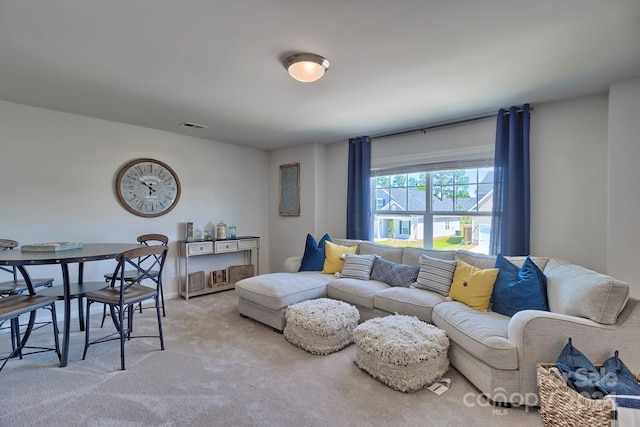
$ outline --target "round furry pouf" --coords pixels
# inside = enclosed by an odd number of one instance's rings
[[[291,343],[313,354],[322,355],[330,354],[343,348],[353,342],[353,330],[357,326],[360,316],[357,308],[345,302],[326,298],[320,298],[301,302],[287,307],[286,314],[286,325],[283,332],[284,337]]]
[[[361,369],[391,388],[403,392],[410,392],[419,390],[435,382],[448,370],[449,362],[447,355],[449,344],[449,340],[445,332],[433,325],[420,321],[416,316],[394,315],[371,319],[359,325],[354,331],[354,341],[357,346],[355,364]]]

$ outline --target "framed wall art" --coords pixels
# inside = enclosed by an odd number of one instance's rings
[[[284,164],[280,166],[280,197],[279,212],[280,216],[300,216],[300,163]]]

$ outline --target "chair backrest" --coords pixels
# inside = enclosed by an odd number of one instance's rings
[[[137,237],[137,241],[145,245],[150,246],[152,243],[157,242],[162,245],[167,246],[168,244],[169,238],[162,234],[145,234]]]
[[[0,250],[4,251],[5,250],[11,250],[18,246],[19,245],[17,241],[8,239],[0,239]],[[17,272],[16,267],[9,268],[1,266],[0,265],[0,270],[2,270],[9,273],[13,275],[13,280],[17,280]]]
[[[161,286],[163,269],[165,264],[168,247],[163,245],[153,245],[151,246],[143,246],[120,253],[116,258],[117,264],[113,274],[110,280],[110,286],[116,286],[116,283],[123,288],[122,292],[134,284],[148,279],[154,282],[157,290]],[[125,281],[125,270],[131,271],[132,266],[137,275],[135,278],[128,277]]]

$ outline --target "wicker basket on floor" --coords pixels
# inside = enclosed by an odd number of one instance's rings
[[[571,427],[579,426],[600,427],[611,427],[612,402],[610,400],[594,399],[587,398],[569,387],[554,363],[537,365],[537,378],[540,400],[540,413],[545,426],[550,427],[564,426]]]

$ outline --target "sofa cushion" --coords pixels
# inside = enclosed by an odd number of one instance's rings
[[[487,312],[494,284],[499,270],[495,268],[485,269],[480,269],[466,263],[466,262],[458,260],[449,294],[452,299],[459,301],[479,311]]]
[[[373,264],[375,260],[375,255],[367,255],[345,254],[344,264],[339,277],[342,278],[351,278],[363,280],[369,280]]]
[[[324,264],[322,269],[322,273],[332,273],[341,272],[344,263],[343,256],[344,254],[349,253],[355,254],[358,246],[344,246],[335,244],[331,242],[325,242],[325,259]]]
[[[374,295],[374,308],[382,310],[391,313],[396,313],[411,316],[415,316],[426,322],[432,322],[432,311],[434,306],[446,300],[445,297],[439,294],[415,288],[394,287],[383,290]]]
[[[544,271],[547,278],[547,286],[548,302],[550,311],[562,314],[590,319],[596,322],[606,324],[615,324],[618,316],[624,307],[629,297],[629,287],[627,283],[615,279],[611,277],[568,262],[557,259],[550,259]]]
[[[403,254],[404,248],[377,244],[368,241],[364,241],[359,244],[359,254],[372,254],[377,255],[387,260],[398,263],[402,263]]]
[[[278,310],[295,303],[310,299],[327,296],[327,284],[336,276],[317,272],[296,272],[292,273],[270,273],[251,277],[238,281],[235,286],[235,291],[238,296],[261,306],[274,310]]]
[[[518,369],[517,348],[507,337],[508,325],[511,318],[492,312],[481,312],[473,309],[460,302],[446,301],[435,306],[432,313],[433,323],[440,328],[445,330],[451,341],[456,343],[466,351],[490,366],[497,369]]]
[[[500,269],[493,289],[492,300],[492,310],[501,314],[508,316],[513,316],[516,312],[527,309],[548,311],[546,278],[544,274],[528,256],[521,268],[512,263],[499,254],[497,258],[495,267]]]
[[[331,241],[330,235],[325,234],[318,243],[311,234],[307,234],[304,252],[300,266],[298,271],[320,271],[322,270],[325,258],[325,241]]]
[[[438,259],[423,255],[420,258],[420,270],[416,282],[415,287],[438,293],[446,297],[449,293],[457,263],[456,261]]]
[[[374,309],[374,296],[382,290],[389,288],[389,285],[379,281],[373,280],[367,280],[363,281],[358,279],[341,278],[329,282],[327,286],[327,293],[330,298],[337,299],[352,304],[370,309]]]
[[[461,260],[480,269],[486,269],[495,267],[496,256],[489,255],[463,250],[457,250],[455,256],[455,260]],[[504,256],[507,260],[521,268],[528,256]],[[540,270],[544,271],[549,258],[530,256],[531,260],[537,265]]]
[[[450,250],[441,250],[429,249],[413,247],[405,247],[404,249],[402,261],[403,264],[412,265],[418,265],[421,256],[424,255],[428,256],[432,258],[448,260],[455,260],[456,251]]]
[[[408,287],[415,282],[419,271],[419,266],[414,266],[396,263],[377,256],[376,257],[372,269],[370,277],[373,280],[381,281],[392,286]]]

